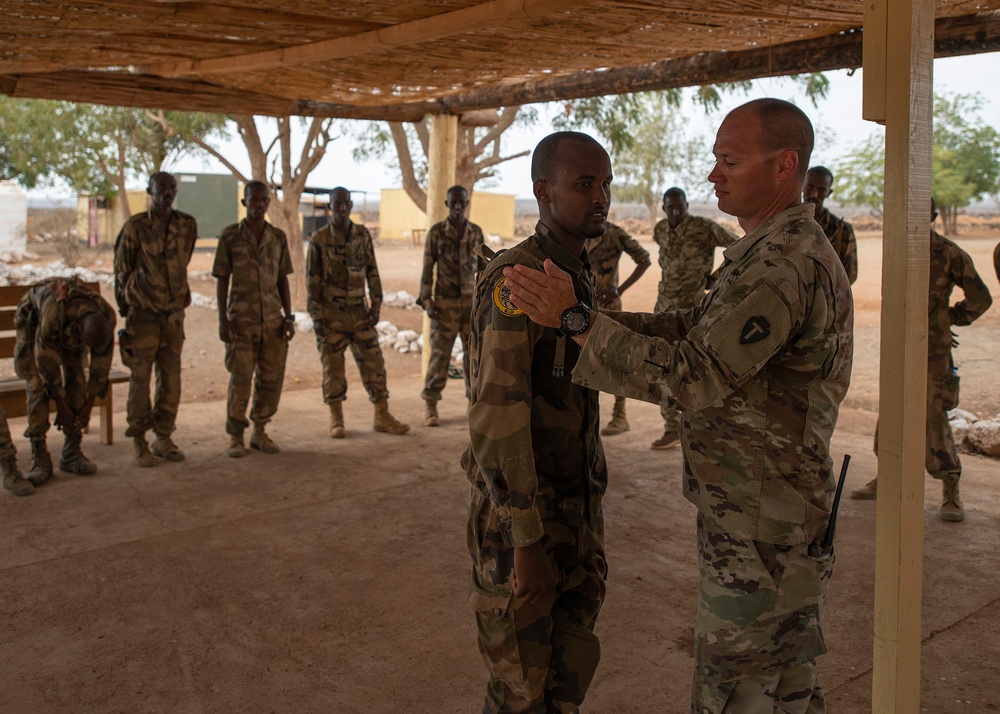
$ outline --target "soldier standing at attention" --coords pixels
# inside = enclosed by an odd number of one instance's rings
[[[990,291],[978,274],[971,257],[956,244],[931,229],[930,251],[928,317],[928,395],[926,419],[925,468],[934,478],[942,481],[943,499],[939,515],[942,520],[955,522],[964,520],[965,515],[959,492],[961,465],[947,413],[959,405],[959,377],[952,353],[952,347],[958,345],[951,327],[967,326],[980,317],[993,304]],[[874,500],[877,496],[877,478],[851,493],[853,498]],[[964,300],[950,305],[951,293],[956,286],[963,290]],[[935,221],[938,214],[932,198],[931,207],[931,224]],[[878,431],[876,426],[874,450],[878,454]]]
[[[107,395],[108,376],[113,356],[115,316],[113,308],[98,294],[92,291],[75,277],[45,279],[29,289],[19,303],[15,313],[16,338],[14,365],[16,374],[26,382],[28,425],[24,435],[31,440],[32,463],[25,479],[33,485],[41,485],[53,475],[52,462],[47,448],[46,437],[49,426],[50,400],[56,403],[56,426],[64,431],[64,446],[59,463],[60,471],[82,475],[92,475],[98,469],[81,451],[82,430],[87,426],[95,399]]]
[[[225,364],[231,375],[228,392],[226,432],[229,436],[228,456],[241,457],[245,454],[244,431],[249,424],[245,416],[251,389],[251,379],[255,377],[253,406],[250,415],[254,425],[249,447],[269,454],[278,453],[279,448],[265,432],[265,426],[276,413],[282,389],[288,345],[295,332],[288,277],[293,270],[285,234],[265,221],[270,199],[268,186],[259,180],[245,184],[242,203],[247,209],[246,219],[228,227],[220,235],[212,275],[217,278],[217,301],[219,306],[220,338],[226,345]]]
[[[306,267],[308,299],[308,310],[314,321],[317,343],[323,368],[323,396],[330,409],[330,435],[334,438],[345,438],[342,404],[347,392],[344,352],[349,346],[359,369],[364,386],[375,409],[373,429],[379,432],[404,435],[411,427],[396,420],[389,412],[385,365],[374,326],[378,323],[383,295],[371,237],[366,227],[351,222],[350,215],[353,205],[349,191],[339,186],[329,193],[333,220],[312,235],[308,246]],[[366,283],[371,303],[369,308],[365,293]]]
[[[848,390],[853,353],[853,306],[850,285],[841,262],[814,219],[812,206],[801,205],[801,189],[813,143],[812,125],[798,107],[780,100],[761,98],[735,109],[721,123],[713,149],[717,161],[710,175],[721,210],[737,217],[746,235],[727,249],[717,282],[697,308],[653,314],[596,313],[581,305],[570,277],[548,260],[543,274],[521,265],[504,270],[513,301],[538,325],[554,326],[585,309],[590,326],[573,339],[582,347],[573,376],[574,383],[656,402],[662,389],[683,410],[684,494],[696,505],[700,593],[695,626],[692,713],[778,712],[818,714],[826,710],[815,658],[826,651],[820,626],[834,558],[820,540],[828,527],[836,483],[829,448],[841,401]]]
[[[856,281],[858,274],[857,244],[852,225],[842,218],[837,217],[824,207],[825,199],[830,196],[834,177],[830,170],[822,166],[810,167],[807,173],[802,196],[803,202],[813,204],[815,208],[814,216],[840,258],[851,284]]]
[[[159,172],[150,176],[147,192],[153,201],[150,209],[128,219],[116,240],[114,256],[115,294],[120,314],[126,318],[125,328],[119,339],[122,361],[131,371],[127,409],[127,436],[134,438],[134,454],[140,467],[150,467],[156,464],[154,456],[173,461],[183,461],[184,455],[172,439],[181,393],[181,355],[184,339],[184,316],[191,299],[186,272],[198,237],[196,219],[172,208],[177,192],[177,182],[170,173]],[[154,365],[156,370],[155,403],[150,402],[150,383]],[[157,437],[151,446],[147,443],[146,432],[152,429]]]
[[[483,267],[483,261],[474,250],[485,242],[481,228],[467,220],[466,213],[469,203],[468,191],[460,186],[453,186],[447,191],[445,203],[449,210],[448,219],[435,225],[427,232],[418,304],[422,306],[430,319],[430,357],[422,397],[426,403],[425,426],[439,426],[437,406],[447,381],[447,371],[455,338],[460,337],[463,348],[463,361],[466,397],[470,397],[469,376],[469,338],[471,327],[471,315],[476,272]]]
[[[606,565],[601,501],[607,485],[607,469],[600,436],[598,392],[571,384],[570,376],[580,350],[570,337],[587,320],[553,329],[531,322],[510,300],[501,268],[519,263],[538,267],[549,260],[565,269],[573,298],[591,306],[596,298],[585,244],[603,233],[610,201],[611,165],[607,152],[589,136],[574,132],[559,132],[542,139],[532,155],[531,174],[540,217],[534,235],[493,259],[478,277],[472,332],[472,402],[469,414],[471,443],[462,460],[473,486],[467,536],[473,564],[470,604],[475,610],[481,655],[490,675],[483,713],[575,712],[583,700],[600,660],[600,643],[593,631],[605,594]]]
[[[663,209],[667,217],[655,226],[653,237],[660,249],[659,262],[662,272],[655,312],[692,309],[700,303],[710,283],[716,247],[727,247],[737,240],[736,236],[710,219],[689,215],[687,197],[682,189],[674,187],[664,192]],[[680,415],[677,409],[664,402],[660,409],[664,424],[664,434],[650,445],[654,449],[667,449],[680,444],[679,430]]]
[[[590,241],[587,246],[595,282],[598,308],[617,311],[622,309],[621,294],[638,281],[651,264],[649,253],[621,227],[608,221],[603,235]],[[625,397],[616,396],[611,420],[601,431],[601,435],[608,436],[620,434],[630,429],[625,410]],[[619,263],[623,253],[627,253],[636,265],[631,275],[619,286]]]

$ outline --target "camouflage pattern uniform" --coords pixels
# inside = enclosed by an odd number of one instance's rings
[[[653,240],[659,247],[659,264],[662,272],[658,290],[658,298],[653,312],[690,309],[697,306],[703,298],[713,267],[716,247],[726,248],[737,240],[736,236],[715,222],[703,217],[688,215],[676,228],[672,228],[666,219],[659,221],[654,229]],[[660,408],[666,432],[679,433],[680,413],[664,402]]]
[[[477,279],[472,336],[472,403],[469,414],[471,442],[462,460],[472,483],[467,542],[474,563],[469,601],[476,614],[481,654],[490,675],[483,712],[572,712],[582,703],[600,658],[599,641],[593,629],[605,595],[606,568],[601,500],[607,486],[607,468],[599,434],[598,393],[572,385],[569,376],[580,352],[576,342],[531,322],[510,303],[501,268],[521,263],[540,269],[546,257],[571,274],[578,298],[592,305],[595,297],[586,252],[579,258],[565,251],[541,222],[533,236],[493,259]],[[541,543],[557,574],[557,587],[542,603],[532,605],[513,595],[513,548]]]
[[[603,235],[589,241],[587,247],[590,258],[592,271],[595,282],[595,291],[598,298],[598,307],[610,310],[622,310],[622,301],[618,292],[620,257],[626,252],[637,265],[651,260],[649,254],[640,244],[618,225],[608,222]],[[625,397],[615,397],[614,414],[625,416]],[[607,296],[603,301],[600,296]]]
[[[856,282],[858,275],[858,260],[856,239],[852,225],[842,218],[834,216],[828,209],[824,208],[821,213],[820,217],[817,221],[841,260],[851,284]]]
[[[97,313],[115,325],[115,314],[111,306],[76,277],[46,279],[30,288],[18,304],[15,315],[16,341],[14,357],[15,372],[26,384],[28,425],[24,435],[33,441],[45,439],[49,426],[50,400],[62,396],[74,412],[79,412],[90,395],[101,399],[107,393],[109,373],[113,357],[114,339],[110,340],[105,349],[89,351],[81,341],[79,323],[86,314]],[[89,377],[86,375],[89,352]]]
[[[466,220],[463,235],[459,239],[456,229],[448,219],[432,226],[427,232],[418,304],[425,307],[430,299],[439,311],[439,317],[430,320],[430,359],[421,398],[440,400],[447,381],[447,371],[454,342],[457,336],[462,340],[466,398],[470,395],[469,374],[469,337],[471,329],[471,315],[476,273],[483,267],[483,261],[473,251],[485,241],[481,228]]]
[[[806,204],[778,213],[728,249],[717,282],[700,305],[692,309],[650,314],[613,313],[597,315],[572,377],[578,384],[657,403],[666,395],[681,408],[686,497],[698,507],[700,594],[695,630],[695,669],[691,712],[700,714],[741,711],[822,712],[823,696],[815,676],[814,659],[825,651],[820,623],[834,558],[812,556],[808,548],[825,532],[836,486],[829,446],[841,402],[849,386],[853,349],[853,306],[849,281],[837,256],[812,218],[813,206]]]
[[[198,235],[196,220],[192,216],[173,209],[166,227],[153,209],[131,217],[125,224],[116,240],[114,266],[116,276],[115,295],[120,314],[126,317],[125,329],[119,340],[122,361],[131,371],[127,411],[128,428],[125,436],[139,437],[151,428],[159,436],[168,436],[173,432],[181,394],[181,355],[184,339],[184,310],[192,302],[186,274]],[[154,364],[156,368],[155,404],[150,401],[150,383]]]
[[[331,222],[310,237],[306,266],[308,296],[307,307],[312,319],[325,325],[324,337],[317,334],[317,343],[323,368],[323,401],[328,404],[346,400],[347,385],[345,374],[344,350],[349,346],[359,369],[363,383],[371,402],[377,403],[388,398],[384,360],[379,346],[377,333],[370,323],[370,312],[364,292],[367,283],[372,311],[380,310],[383,295],[371,237],[365,226],[351,223],[350,236],[344,236]]]
[[[0,406],[0,475],[4,489],[11,491],[14,496],[25,496],[34,493],[34,484],[26,480],[18,468],[17,464],[16,449],[12,441],[11,434],[4,409]]]
[[[293,272],[286,235],[266,222],[259,242],[244,220],[225,229],[220,236],[213,268],[213,277],[230,278],[227,316],[232,326],[233,342],[226,344],[225,365],[231,376],[228,392],[226,432],[232,435],[241,435],[249,424],[245,416],[251,390],[251,380],[256,373],[251,421],[259,425],[267,424],[277,411],[283,384],[288,343],[284,338],[284,313],[277,282]]]

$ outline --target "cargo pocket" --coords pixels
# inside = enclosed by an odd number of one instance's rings
[[[945,411],[949,411],[956,408],[959,403],[960,377],[956,370],[952,369],[947,376],[940,380],[942,406]]]
[[[529,682],[521,656],[513,614],[513,591],[488,582],[474,569],[468,600],[476,615],[478,639],[483,661],[493,677],[500,679],[513,691],[519,695],[534,698],[536,686]]]
[[[133,359],[134,355],[133,348],[133,337],[125,328],[118,332],[120,354],[123,365],[131,369],[133,365]]]

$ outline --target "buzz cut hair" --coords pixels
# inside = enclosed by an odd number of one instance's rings
[[[468,195],[468,190],[463,186],[459,185],[455,185],[451,187],[446,191],[446,198],[455,192],[462,192]]]
[[[807,173],[817,173],[826,176],[829,180],[832,186],[834,180],[834,176],[830,170],[824,166],[819,165],[808,168]]]
[[[249,196],[252,189],[257,188],[263,188],[269,195],[270,190],[267,184],[262,181],[258,180],[251,180],[245,184],[243,192],[243,196],[245,200]]]
[[[339,192],[343,192],[347,194],[348,201],[351,201],[351,192],[342,186],[338,186],[330,190],[329,195],[329,201],[331,205],[335,202],[335,194]]]
[[[668,198],[675,197],[679,197],[686,205],[687,203],[686,194],[681,188],[677,187],[671,187],[664,192],[663,197],[663,201],[666,202]]]
[[[162,171],[153,172],[149,177],[147,185],[148,187],[152,187],[160,178],[164,177],[168,177],[176,182],[176,180],[174,176],[168,172]]]
[[[799,166],[798,173],[804,180],[814,144],[814,133],[811,121],[805,113],[791,102],[774,98],[763,98],[748,102],[735,110],[747,109],[755,112],[761,120],[762,129],[760,138],[762,150],[767,153],[778,152],[788,149],[794,150],[798,154]]]
[[[557,152],[562,143],[569,141],[580,143],[589,143],[599,147],[603,150],[603,146],[591,136],[582,132],[570,131],[559,131],[551,134],[543,138],[534,149],[531,160],[531,178],[533,182],[539,180],[547,180],[551,176]]]

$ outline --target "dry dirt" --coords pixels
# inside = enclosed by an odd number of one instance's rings
[[[387,352],[392,411],[415,426],[404,438],[371,432],[371,411],[353,367],[349,367],[348,439],[334,442],[325,436],[325,412],[319,392],[320,368],[311,334],[297,336],[291,346],[283,403],[271,431],[283,452],[231,460],[222,453],[226,380],[214,311],[192,307],[186,325],[184,396],[176,439],[187,452],[188,461],[139,470],[123,437],[123,391],[117,392],[117,442],[108,448],[89,436],[84,445],[101,470],[90,479],[60,475],[28,499],[0,494],[0,713],[44,712],[473,712],[481,702],[484,680],[466,598],[469,563],[464,540],[467,482],[457,463],[467,439],[459,382],[445,391],[442,428],[420,427],[420,356]],[[694,508],[680,496],[680,451],[653,452],[647,446],[662,428],[656,406],[629,403],[632,432],[605,440],[612,480],[606,502],[610,587],[598,627],[604,658],[583,710],[592,713],[667,714],[687,712],[695,595]],[[965,523],[948,525],[937,518],[940,491],[927,479],[925,527],[922,712],[997,712],[1000,687],[1000,629],[996,615],[1000,486],[1000,461],[964,455]],[[838,558],[826,623],[829,651],[820,664],[831,712],[863,712],[871,708],[875,504],[844,500],[838,534]],[[871,442],[877,404],[880,242],[877,234],[861,236],[854,381],[834,439],[834,452],[855,456],[847,488],[860,486],[875,473]],[[1000,413],[1000,395],[992,371],[1000,340],[1000,309],[959,333],[963,407],[983,416]],[[417,292],[420,248],[381,246],[378,255],[385,289]],[[997,300],[1000,296],[990,257],[997,235],[961,238]],[[626,309],[650,309],[655,299],[655,268],[624,299]],[[420,312],[385,308],[383,318],[419,330]],[[28,450],[21,418],[11,422],[24,468]],[[209,269],[211,253],[198,253],[193,269]],[[192,287],[208,296],[214,283],[199,278]]]

